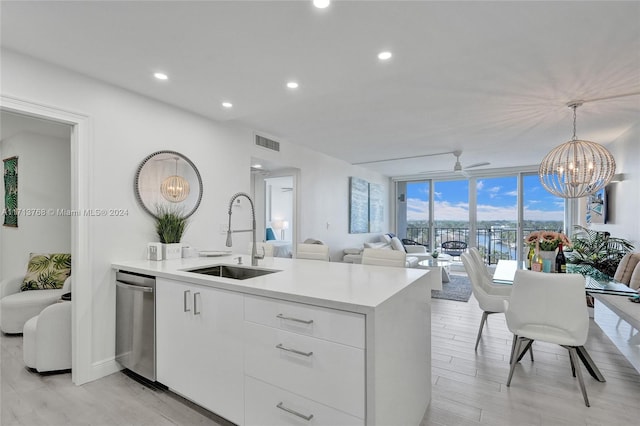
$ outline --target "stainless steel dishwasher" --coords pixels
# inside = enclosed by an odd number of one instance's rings
[[[156,355],[155,350],[156,346],[155,325],[155,277],[123,271],[116,271],[116,360],[125,368],[142,377],[151,381],[156,381]]]

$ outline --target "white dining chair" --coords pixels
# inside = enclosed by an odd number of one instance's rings
[[[483,264],[479,266],[470,253],[462,253],[461,258],[468,276],[470,280],[473,294],[483,312],[482,317],[475,344],[476,351],[481,337],[485,322],[487,321],[488,315],[496,313],[503,313],[505,309],[504,305],[504,301],[509,299],[511,291],[511,286],[507,285],[497,285],[492,283],[491,279],[487,275]]]
[[[406,267],[406,255],[405,251],[382,249],[364,248],[362,256],[362,264],[367,265],[392,266],[393,267]]]
[[[524,353],[535,340],[561,345],[568,350],[573,376],[577,376],[586,406],[590,406],[580,366],[580,358],[584,361],[590,371],[597,370],[584,347],[587,338],[589,327],[588,311],[585,301],[585,278],[579,274],[563,274],[543,273],[524,270],[516,270],[511,296],[506,305],[505,315],[508,328],[514,335],[512,349],[510,370],[506,386],[510,386],[516,365]],[[598,372],[592,372],[593,377],[602,375]]]
[[[475,247],[469,247],[468,252],[472,255],[473,259],[489,280],[493,280],[493,275],[489,271],[489,270],[485,264],[484,261],[483,257],[479,250]]]
[[[305,259],[326,261],[330,261],[329,246],[321,244],[317,244],[299,243],[296,249],[296,259]]]

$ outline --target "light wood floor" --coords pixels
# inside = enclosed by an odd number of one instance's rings
[[[606,378],[606,383],[597,382],[584,371],[591,407],[585,407],[576,379],[572,377],[566,351],[560,347],[536,342],[534,364],[526,356],[517,368],[510,388],[506,387],[511,338],[501,314],[491,315],[477,354],[473,349],[481,313],[473,297],[468,303],[440,300],[432,301],[433,394],[432,402],[421,425],[589,425],[636,425],[640,418],[640,376],[622,356],[596,325],[592,324],[586,347]],[[1,340],[1,413],[0,422],[3,426],[18,425],[35,426],[75,425],[109,426],[118,425],[221,425],[221,421],[168,392],[154,391],[120,373],[77,387],[71,383],[70,374],[42,376],[26,370],[22,361],[22,337],[2,335]]]

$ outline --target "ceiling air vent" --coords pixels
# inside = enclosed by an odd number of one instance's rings
[[[256,145],[279,152],[280,150],[280,143],[276,141],[269,139],[259,135],[255,135],[255,141]]]

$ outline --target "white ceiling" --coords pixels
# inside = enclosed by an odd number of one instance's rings
[[[313,8],[310,0],[289,1],[13,2],[1,1],[1,46],[43,59],[216,120],[244,125],[279,140],[304,145],[351,163],[463,150],[462,166],[486,161],[496,168],[537,164],[551,148],[571,138],[571,111],[565,103],[578,99],[595,99],[640,92],[640,2],[508,2],[334,1],[325,11]],[[640,95],[586,103],[578,109],[577,137],[606,145],[637,123],[640,116]],[[369,164],[370,168],[390,176],[409,175],[433,170],[452,169],[456,158],[450,155]],[[162,83],[150,77],[157,69],[168,73],[170,80]],[[393,52],[392,60],[382,63],[375,55],[384,49]],[[291,78],[301,83],[295,92],[284,86]],[[233,109],[221,108],[222,100],[234,103]]]

